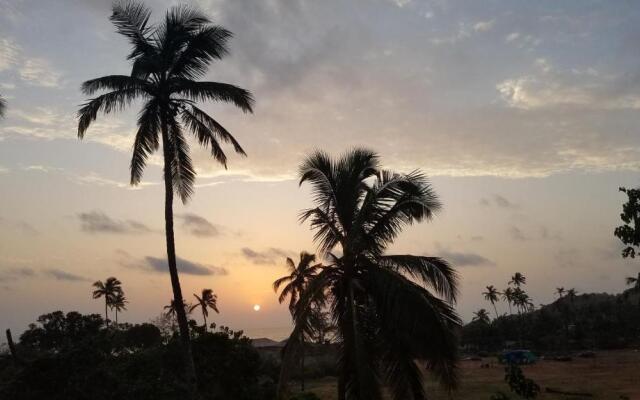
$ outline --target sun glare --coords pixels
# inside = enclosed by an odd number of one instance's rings
[[[258,311],[260,311],[261,307],[259,304],[255,304],[253,307],[253,310],[257,312]]]

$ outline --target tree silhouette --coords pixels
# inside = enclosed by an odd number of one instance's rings
[[[6,110],[6,102],[2,96],[0,94],[0,118],[4,118]]]
[[[122,293],[121,281],[114,277],[108,277],[104,282],[100,281],[96,281],[92,285],[95,289],[92,294],[93,299],[97,299],[103,297],[105,301],[105,322],[108,326],[109,322],[108,317],[108,308],[113,302],[115,298],[118,294]]]
[[[201,296],[196,295],[198,294],[193,294],[197,301],[189,308],[189,312],[191,312],[198,307],[200,307],[203,316],[203,320],[205,331],[206,333],[207,327],[207,323],[208,309],[210,309],[218,313],[219,313],[217,306],[217,295],[213,293],[212,289],[202,289]]]
[[[509,284],[513,284],[514,286],[519,287],[526,284],[526,277],[522,274],[520,272],[516,272],[512,277],[510,281],[509,280]]]
[[[564,296],[566,291],[565,291],[564,287],[559,287],[557,288],[556,289],[556,293],[561,300]]]
[[[176,299],[171,299],[170,303],[168,305],[164,306],[165,314],[170,317],[178,319],[177,318],[177,316],[179,312],[180,308],[175,300]],[[184,314],[189,314],[190,312],[190,306],[183,300],[181,309],[186,313]]]
[[[640,291],[640,274],[639,272],[637,277],[628,277],[625,279],[626,283],[628,286],[632,286],[632,289]]]
[[[118,313],[124,310],[126,310],[126,304],[129,303],[124,294],[121,290],[120,292],[116,293],[111,302],[110,307],[113,310],[115,310],[115,318],[116,326],[118,326]]]
[[[509,309],[509,313],[511,316],[512,312],[512,304],[514,300],[513,289],[514,288],[508,287],[502,291],[502,299],[507,302]]]
[[[125,36],[133,47],[128,59],[133,62],[130,75],[111,75],[83,82],[82,92],[88,95],[104,90],[109,91],[90,100],[79,109],[78,137],[82,138],[100,111],[106,114],[123,109],[138,98],[145,102],[139,114],[131,164],[131,185],[137,185],[141,180],[147,157],[162,145],[164,166],[165,200],[165,226],[168,264],[174,298],[180,305],[183,301],[176,261],[173,220],[173,196],[175,191],[184,203],[193,194],[195,173],[184,131],[190,131],[201,145],[210,149],[212,157],[226,167],[227,159],[219,142],[230,143],[238,154],[247,155],[236,140],[220,123],[196,106],[197,101],[216,101],[231,102],[245,112],[252,112],[253,96],[244,89],[226,83],[197,81],[206,74],[210,62],[221,58],[228,53],[227,43],[232,35],[229,31],[211,23],[207,16],[189,6],[175,6],[169,9],[164,19],[157,25],[149,25],[150,9],[134,1],[114,3],[111,19],[119,33]],[[177,317],[182,343],[186,378],[191,397],[197,385],[191,349],[188,324],[185,311],[179,307]]]
[[[385,383],[394,399],[421,399],[425,397],[422,373],[416,362],[426,362],[428,367],[448,389],[456,385],[457,335],[461,323],[452,306],[457,296],[457,275],[447,262],[437,257],[406,255],[387,255],[386,251],[405,225],[430,219],[440,207],[437,197],[424,175],[417,171],[407,174],[398,174],[380,169],[378,155],[367,150],[357,149],[348,152],[338,159],[333,159],[323,152],[314,152],[300,166],[300,184],[310,182],[315,206],[302,212],[301,221],[310,221],[320,252],[328,262],[317,275],[311,279],[294,308],[294,329],[285,347],[278,394],[283,395],[292,360],[304,334],[308,334],[312,329],[310,316],[315,305],[325,303],[337,325],[337,336],[339,341],[340,367],[338,386],[338,399],[381,399],[381,383]]]
[[[615,229],[614,234],[617,237],[628,247],[623,248],[622,255],[625,259],[626,257],[635,258],[640,248],[640,188],[632,189],[622,187],[618,189],[627,195],[628,199],[627,203],[623,204],[623,211],[620,216],[624,224]]]
[[[472,319],[472,321],[476,321],[486,325],[490,325],[490,320],[489,313],[483,308],[482,308],[472,314],[475,316]]]
[[[500,292],[492,285],[488,285],[490,286],[486,286],[487,291],[482,293],[485,299],[491,303],[493,307],[495,312],[496,318],[498,318],[498,314],[496,305],[495,304],[499,299]]]
[[[311,265],[316,259],[315,255],[304,251],[300,253],[300,259],[297,266],[291,258],[287,257],[286,262],[290,274],[277,279],[273,284],[273,288],[276,293],[283,284],[284,286],[277,300],[282,304],[289,296],[289,309],[293,317],[295,308],[302,293],[306,290],[308,283],[322,268],[320,264]],[[305,354],[304,345],[305,337],[301,334],[300,354],[301,352],[301,390],[304,391],[304,366]]]

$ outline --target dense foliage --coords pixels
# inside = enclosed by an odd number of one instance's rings
[[[40,317],[21,337],[16,349],[21,360],[17,366],[8,355],[0,357],[0,398],[25,400],[46,398],[52,400],[152,399],[156,400],[184,398],[184,381],[180,375],[180,347],[176,335],[164,343],[159,328],[151,324],[129,325],[106,328],[100,315],[82,315],[76,312],[63,313],[58,311]],[[259,354],[242,334],[225,328],[211,333],[196,330],[191,333],[200,399],[273,399],[275,373],[264,374]]]

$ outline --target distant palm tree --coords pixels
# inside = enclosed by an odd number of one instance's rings
[[[253,99],[250,92],[229,84],[196,80],[205,75],[211,62],[228,54],[227,42],[232,35],[228,30],[212,24],[207,16],[189,6],[174,6],[167,12],[163,21],[156,25],[149,25],[150,9],[134,1],[114,3],[111,19],[120,34],[128,38],[133,48],[127,59],[132,60],[132,69],[129,75],[111,75],[83,82],[82,89],[87,96],[103,90],[110,91],[87,101],[79,110],[78,137],[82,139],[99,112],[107,114],[123,109],[137,99],[143,100],[144,104],[139,114],[131,164],[131,185],[137,185],[141,180],[147,157],[162,146],[163,152],[165,192],[165,227],[168,264],[174,298],[180,304],[183,300],[176,261],[173,220],[173,196],[175,191],[184,203],[193,193],[195,173],[184,131],[190,131],[202,146],[210,148],[212,157],[226,167],[227,158],[219,142],[230,143],[238,154],[247,155],[234,137],[219,123],[195,104],[199,101],[229,101],[246,112],[252,112]],[[188,323],[184,310],[178,309],[177,318],[182,340],[185,372],[190,397],[194,395],[197,384],[190,343]]]
[[[2,96],[0,94],[0,118],[4,118],[6,110],[6,102]]]
[[[511,307],[514,300],[514,296],[512,287],[508,287],[502,291],[502,299],[507,302],[509,309],[509,313],[511,316],[512,312],[512,307]]]
[[[285,285],[280,294],[278,299],[281,304],[289,297],[289,310],[293,312],[298,300],[305,289],[310,279],[318,273],[322,268],[321,264],[311,264],[315,262],[316,256],[304,251],[300,253],[300,259],[297,266],[291,258],[287,257],[286,262],[289,271],[289,275],[284,276],[273,282],[273,290],[277,293],[281,286]]]
[[[494,309],[496,316],[496,318],[498,318],[498,314],[496,305],[495,304],[499,299],[500,292],[492,285],[488,285],[490,286],[486,286],[487,291],[482,293],[484,296],[485,300],[489,301],[492,305]]]
[[[164,306],[165,314],[170,317],[175,318],[177,318],[180,308],[175,300],[176,299],[171,299],[170,304]],[[185,315],[190,313],[190,306],[183,300],[181,309],[185,312]]]
[[[533,309],[534,305],[529,296],[526,292],[519,287],[516,287],[513,294],[514,298],[514,304],[517,309],[519,314],[521,313],[525,313]]]
[[[123,292],[118,292],[114,297],[110,305],[110,309],[115,310],[115,318],[116,326],[118,326],[118,312],[125,310],[126,310],[126,305],[128,302]]]
[[[473,313],[474,317],[473,316],[472,321],[477,321],[483,324],[489,325],[490,323],[490,318],[489,313],[483,308]]]
[[[574,288],[569,288],[571,289],[567,290],[567,294],[566,294],[569,299],[573,302],[578,293],[576,289]]]
[[[201,296],[196,295],[198,294],[193,294],[198,301],[190,307],[189,310],[190,313],[199,306],[202,312],[205,331],[207,330],[207,323],[206,319],[208,315],[208,310],[209,308],[218,313],[219,313],[217,306],[217,295],[213,293],[212,289],[202,289]]]
[[[92,294],[94,300],[103,297],[104,297],[105,301],[105,322],[108,326],[109,321],[108,318],[108,308],[112,303],[117,294],[122,293],[122,283],[117,278],[113,277],[108,277],[104,282],[100,281],[94,282],[92,286],[97,289],[95,289]]]
[[[559,287],[557,288],[556,289],[556,293],[561,300],[564,296],[566,292],[564,288],[565,287]]]
[[[509,280],[509,284],[513,284],[514,286],[519,287],[526,284],[526,277],[522,274],[520,272],[516,272],[512,277],[510,281]]]
[[[440,207],[437,197],[424,175],[417,171],[404,175],[381,170],[376,153],[358,149],[348,152],[336,161],[321,151],[311,154],[300,166],[300,183],[311,182],[315,206],[301,214],[302,221],[309,220],[321,253],[329,262],[308,284],[294,310],[295,327],[284,349],[279,392],[282,396],[289,368],[303,335],[311,331],[311,318],[315,305],[324,302],[337,326],[340,365],[338,399],[381,399],[381,384],[385,382],[390,393],[396,399],[425,399],[423,375],[416,362],[424,361],[446,387],[451,388],[456,385],[457,333],[461,323],[453,308],[457,293],[457,274],[444,260],[434,257],[407,255],[387,255],[386,251],[405,225],[430,219]]]
[[[286,262],[290,274],[277,279],[273,284],[273,288],[276,293],[282,285],[285,285],[280,294],[278,299],[281,304],[289,297],[289,309],[293,318],[294,310],[301,295],[306,289],[309,281],[322,269],[321,264],[310,265],[316,260],[315,255],[304,251],[300,253],[300,260],[297,266],[291,258],[287,257]],[[303,334],[300,342],[301,364],[301,390],[304,391],[304,368],[305,354],[304,343],[305,339]]]

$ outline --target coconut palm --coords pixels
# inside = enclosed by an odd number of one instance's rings
[[[0,94],[0,118],[4,118],[6,110],[6,102],[2,96]]]
[[[513,284],[514,286],[519,287],[526,284],[526,277],[522,274],[520,272],[516,272],[512,277],[510,281],[509,280],[509,284]]]
[[[166,315],[173,318],[177,318],[180,308],[175,300],[176,299],[171,299],[170,303],[168,305],[164,306],[165,314]],[[185,315],[190,313],[190,307],[183,299],[182,306],[182,310],[184,310],[185,314]]]
[[[498,318],[498,314],[496,305],[495,304],[499,299],[500,292],[492,285],[488,285],[490,286],[486,286],[487,291],[482,293],[484,296],[485,300],[489,301],[492,305],[494,309],[496,316],[496,318]]]
[[[310,279],[318,273],[322,267],[318,264],[311,265],[316,259],[315,255],[304,251],[300,253],[300,259],[297,266],[291,258],[287,257],[286,262],[290,275],[286,275],[273,282],[273,290],[277,293],[282,285],[284,286],[278,298],[279,303],[283,303],[289,296],[289,309],[293,317],[295,307],[301,295],[305,290]],[[300,349],[301,377],[301,390],[304,391],[304,342],[305,338],[301,337]]]
[[[193,193],[195,174],[185,134],[190,131],[202,146],[210,149],[212,157],[226,167],[227,159],[220,142],[229,143],[238,154],[246,155],[236,139],[217,121],[196,105],[197,101],[216,101],[231,102],[245,112],[252,112],[253,98],[249,91],[226,83],[199,81],[206,73],[211,62],[221,58],[228,53],[227,43],[232,35],[229,31],[211,23],[207,16],[189,6],[176,6],[170,9],[163,20],[156,25],[149,24],[150,9],[135,2],[116,2],[111,19],[119,33],[125,36],[133,47],[128,57],[133,62],[129,75],[111,75],[83,82],[82,91],[88,96],[100,91],[108,91],[83,104],[78,113],[78,137],[82,139],[99,112],[106,114],[123,109],[137,99],[142,100],[143,106],[139,114],[130,168],[132,185],[137,185],[141,180],[147,157],[162,146],[165,192],[165,227],[168,264],[174,298],[180,305],[183,301],[176,261],[173,220],[174,190],[184,204]],[[186,313],[179,307],[177,314],[185,362],[185,375],[191,391],[195,390],[196,379],[191,351]]]
[[[502,299],[507,302],[509,309],[509,313],[511,316],[512,312],[512,304],[514,300],[513,289],[514,288],[508,287],[502,291]]]
[[[196,307],[200,307],[203,317],[203,321],[206,332],[207,329],[207,323],[206,319],[208,315],[209,308],[217,313],[219,313],[217,306],[217,295],[213,293],[212,289],[202,289],[201,296],[196,295],[198,294],[193,294],[197,301],[189,309],[190,314]]]
[[[513,302],[517,309],[519,314],[528,312],[533,309],[534,305],[529,296],[526,292],[519,287],[516,287],[513,292],[513,296],[514,298]]]
[[[104,282],[100,281],[96,281],[92,285],[95,289],[92,294],[93,299],[97,299],[103,297],[105,301],[105,321],[108,326],[109,321],[108,316],[108,308],[112,303],[117,294],[122,293],[122,283],[117,278],[113,277],[108,277]]]
[[[304,251],[300,253],[300,259],[296,266],[292,259],[287,256],[286,263],[289,274],[282,277],[273,282],[273,290],[277,293],[281,286],[285,285],[279,295],[278,302],[283,303],[289,296],[289,310],[293,312],[298,300],[305,289],[309,280],[319,272],[321,268],[321,264],[312,264],[316,261],[316,256]]]
[[[423,375],[416,362],[424,362],[448,389],[456,385],[457,332],[460,327],[460,320],[453,308],[457,293],[457,275],[447,262],[437,257],[406,255],[386,255],[387,250],[404,226],[431,218],[440,207],[437,197],[424,175],[417,171],[406,174],[393,173],[380,168],[378,156],[372,151],[357,149],[348,152],[338,159],[333,159],[323,152],[314,152],[300,166],[300,184],[311,183],[315,206],[302,212],[301,221],[310,221],[320,253],[329,261],[311,280],[294,308],[294,329],[285,347],[279,389],[282,397],[290,365],[303,336],[312,330],[310,314],[318,303],[325,304],[337,326],[340,366],[338,382],[338,398],[343,400],[366,399],[380,399],[384,383],[393,399],[425,399]]]
[[[474,317],[473,316],[472,321],[477,321],[483,324],[489,325],[490,323],[490,318],[489,313],[483,308],[473,313]]]
[[[118,325],[118,312],[120,312],[124,310],[126,310],[126,305],[128,302],[123,292],[117,292],[111,301],[110,308],[115,311],[115,321],[117,327]]]
[[[563,287],[559,287],[557,288],[556,289],[556,293],[561,300],[564,296],[566,292],[565,288]]]

